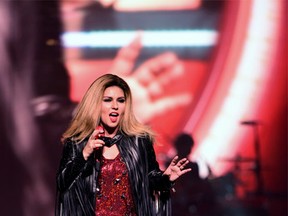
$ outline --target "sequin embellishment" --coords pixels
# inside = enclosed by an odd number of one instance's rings
[[[135,208],[132,197],[128,175],[127,168],[123,160],[119,155],[114,159],[107,159],[102,156],[102,166],[98,181],[98,185],[96,197],[96,216],[136,216]]]

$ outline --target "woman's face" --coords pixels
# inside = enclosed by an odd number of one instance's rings
[[[102,101],[101,114],[101,122],[105,130],[109,133],[116,133],[121,119],[123,116],[125,109],[126,101],[123,90],[117,86],[112,86],[105,89]]]

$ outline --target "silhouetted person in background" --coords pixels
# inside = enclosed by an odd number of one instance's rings
[[[193,216],[214,215],[212,216],[218,215],[215,209],[214,195],[211,187],[209,183],[206,179],[202,179],[199,174],[199,167],[197,163],[190,160],[190,161],[187,167],[192,168],[192,171],[188,173],[180,179],[174,187],[175,191],[172,195],[172,215],[175,216],[179,215],[184,216]],[[181,158],[188,158],[193,148],[194,144],[193,138],[190,134],[182,133],[176,137],[174,142],[175,150],[177,155]]]
[[[178,156],[181,158],[181,157],[185,157],[188,158],[192,150],[194,145],[194,141],[191,135],[184,133],[180,133],[176,138],[174,142],[174,146]],[[199,172],[199,168],[197,163],[192,161],[190,161],[189,166],[192,168],[192,172],[189,173],[190,177],[193,181],[196,181],[200,179]]]

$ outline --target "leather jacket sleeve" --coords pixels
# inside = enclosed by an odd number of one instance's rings
[[[83,156],[82,151],[87,142],[88,139],[85,139],[79,143],[77,143],[71,139],[67,139],[64,143],[62,157],[60,163],[59,169],[56,177],[57,185],[57,194],[55,206],[55,216],[69,216],[73,215],[82,216],[91,216],[95,215],[95,206],[96,176],[97,165],[95,162],[95,154],[91,154],[86,161]]]
[[[85,160],[82,153],[83,145],[84,144],[77,144],[70,139],[67,139],[64,143],[62,157],[60,163],[60,167],[57,174],[57,184],[58,190],[63,192],[64,191],[68,190],[73,184],[78,179],[88,166],[89,162]]]
[[[152,203],[154,213],[151,215],[167,215],[165,216],[171,215],[171,208],[170,191],[174,183],[169,180],[169,176],[163,174],[163,171],[159,169],[159,164],[157,161],[153,145],[153,143],[149,140],[146,139],[141,142],[143,142],[146,149],[148,161],[148,172],[149,190],[151,194],[152,198]]]
[[[174,183],[169,180],[169,176],[165,175],[163,175],[163,171],[159,169],[159,164],[157,161],[154,149],[153,144],[149,139],[143,139],[142,141],[145,146],[147,152],[148,158],[148,174],[150,190],[155,191],[168,191],[172,188],[173,184]]]

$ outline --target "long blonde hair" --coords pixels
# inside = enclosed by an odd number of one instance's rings
[[[111,74],[105,74],[96,79],[90,86],[84,96],[80,102],[77,107],[76,112],[68,128],[64,133],[62,137],[62,140],[72,137],[77,141],[80,141],[92,133],[96,126],[100,124],[101,109],[101,105],[105,89],[112,86],[116,86],[122,89],[124,93],[125,99],[125,105],[126,103],[124,114],[119,124],[119,128],[124,134],[134,136],[148,136],[152,141],[154,138],[154,132],[146,125],[140,123],[136,118],[133,111],[132,100],[132,96],[130,88],[124,80],[118,76]]]

